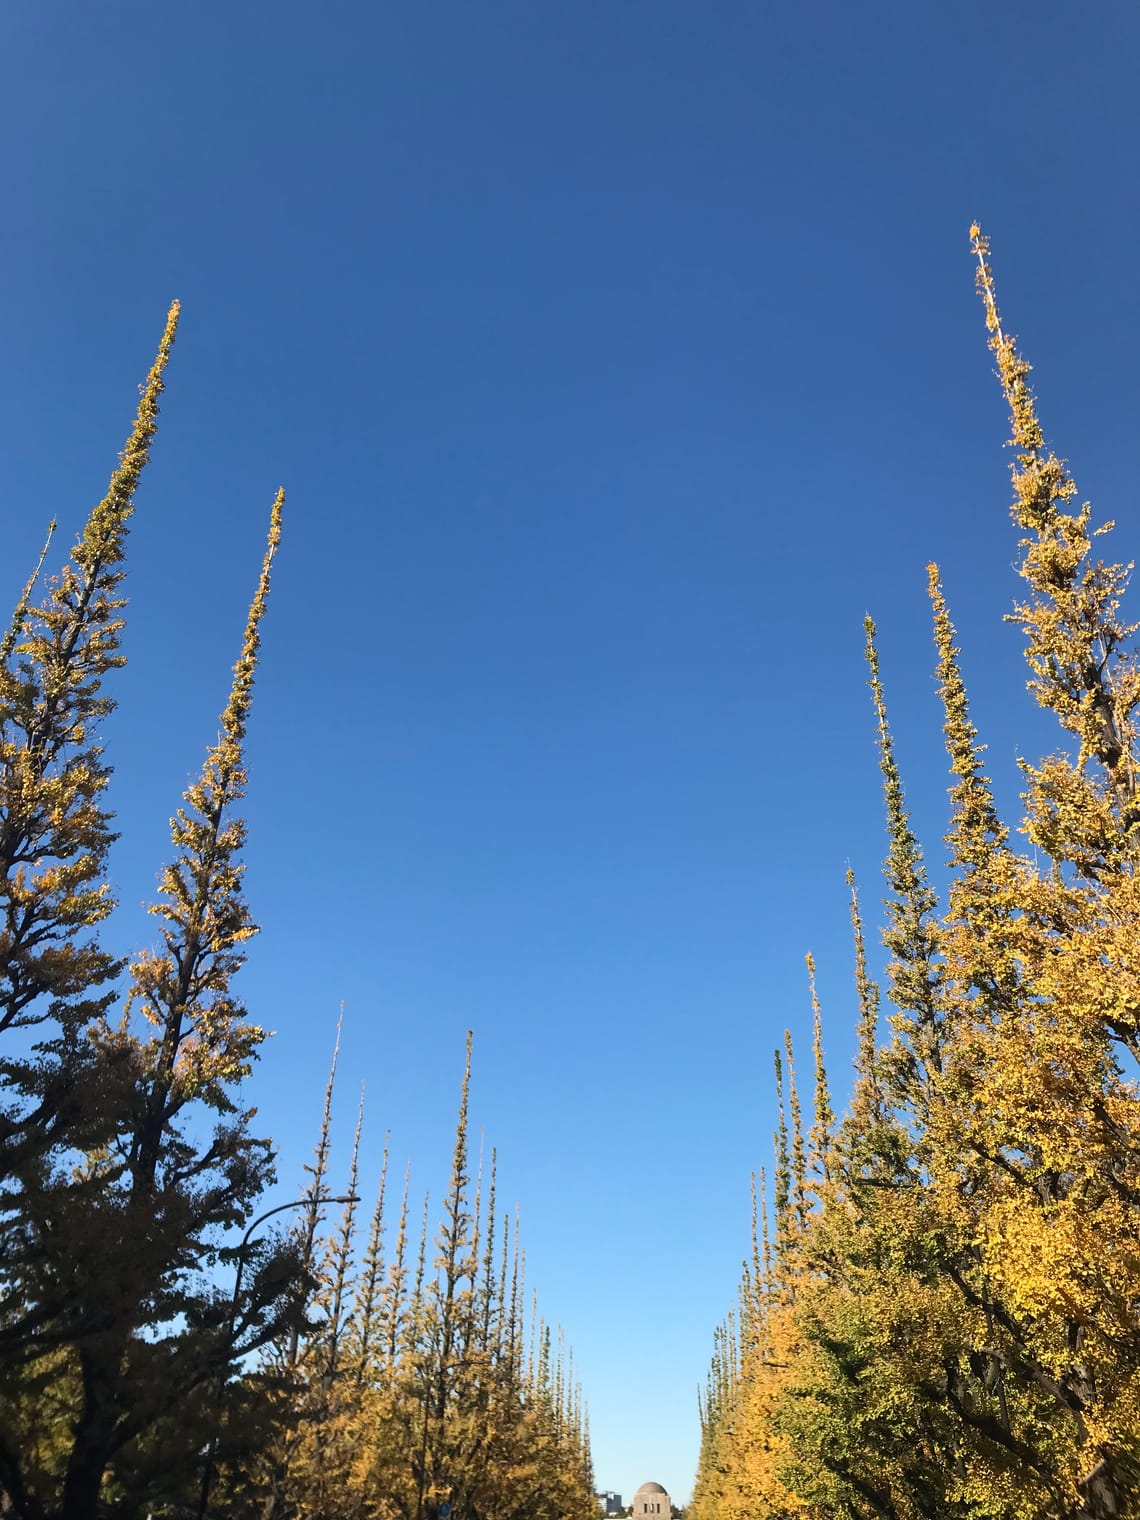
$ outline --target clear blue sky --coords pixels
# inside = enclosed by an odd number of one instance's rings
[[[1134,4],[692,3],[646,0],[408,5],[24,0],[0,14],[4,172],[0,494],[7,593],[14,596],[53,512],[68,539],[103,488],[172,296],[185,302],[160,435],[131,541],[129,660],[110,737],[123,837],[115,861],[124,947],[154,932],[137,911],[169,849],[165,821],[216,728],[275,486],[288,488],[287,518],[251,735],[249,898],[263,926],[242,990],[276,1034],[251,1088],[291,1189],[313,1139],[338,1002],[345,1000],[343,1130],[366,1077],[370,1166],[387,1127],[423,1187],[443,1182],[466,1028],[477,1033],[473,1118],[500,1150],[502,1196],[521,1202],[530,1271],[547,1317],[564,1322],[590,1404],[598,1484],[630,1494],[647,1477],[687,1494],[697,1454],[696,1390],[747,1245],[748,1176],[771,1149],[770,1053],[785,1025],[806,1032],[803,952],[816,952],[835,1084],[844,1092],[854,1018],[843,872],[853,862],[874,915],[883,842],[859,623],[869,608],[881,623],[884,674],[916,817],[936,859],[946,803],[922,566],[939,558],[1000,793],[1016,801],[1015,757],[1053,744],[1025,698],[1017,632],[1000,622],[1014,589],[1002,407],[972,286],[966,227],[977,216],[991,235],[1003,306],[1034,362],[1047,427],[1131,558],[1140,550],[1134,491],[1139,20]]]

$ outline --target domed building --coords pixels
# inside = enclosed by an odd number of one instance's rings
[[[632,1508],[632,1520],[669,1520],[671,1513],[671,1502],[669,1494],[661,1484],[651,1481],[640,1486],[634,1496]]]

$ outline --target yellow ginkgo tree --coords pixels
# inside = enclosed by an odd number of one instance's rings
[[[888,824],[885,1017],[855,904],[858,1064],[850,1109],[825,1156],[816,1140],[814,1203],[798,1226],[793,1313],[782,1334],[788,1357],[774,1404],[747,1347],[718,1341],[695,1504],[700,1520],[729,1520],[747,1490],[747,1513],[912,1517],[1118,1520],[1140,1504],[1140,1104],[1135,1077],[1140,1048],[1140,831],[1135,720],[1140,673],[1122,608],[1131,567],[1097,557],[1108,523],[1096,528],[1065,464],[1046,443],[1024,359],[998,313],[986,242],[977,226],[970,233],[991,347],[1012,421],[1013,518],[1021,534],[1020,573],[1028,589],[1010,617],[1024,631],[1030,693],[1062,726],[1062,749],[1025,770],[1024,853],[997,812],[969,708],[949,607],[937,566],[928,567],[942,723],[950,765],[949,884],[943,901],[933,891],[906,811],[871,624],[865,630]],[[759,1298],[789,1292],[780,1251],[764,1266]],[[757,1488],[750,1453],[769,1452],[778,1490]],[[825,1132],[831,1103],[823,1091],[813,1134]]]

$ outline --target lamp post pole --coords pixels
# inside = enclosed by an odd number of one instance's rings
[[[269,1218],[288,1210],[311,1205],[312,1199],[300,1198],[278,1205],[266,1211],[256,1218],[247,1229],[237,1249],[237,1267],[227,1323],[226,1344],[232,1349],[244,1264],[246,1248],[254,1232]],[[225,1396],[229,1359],[228,1355],[220,1371],[216,1402],[216,1427],[209,1443],[200,1491],[197,1520],[205,1520],[207,1513]],[[346,1195],[318,1199],[318,1206],[329,1203],[346,1204],[359,1202],[358,1197]]]

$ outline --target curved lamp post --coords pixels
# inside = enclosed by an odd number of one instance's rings
[[[227,1324],[227,1344],[232,1343],[237,1314],[246,1248],[254,1232],[268,1219],[281,1212],[312,1205],[313,1199],[300,1198],[276,1206],[259,1215],[246,1230],[237,1249],[237,1265]],[[198,1520],[205,1520],[208,1510],[209,1496],[214,1474],[214,1468],[229,1362],[228,1357],[220,1374],[216,1404],[218,1426],[209,1443],[202,1481],[197,1514]],[[317,1199],[317,1207],[327,1204],[356,1204],[360,1199],[352,1194]]]

